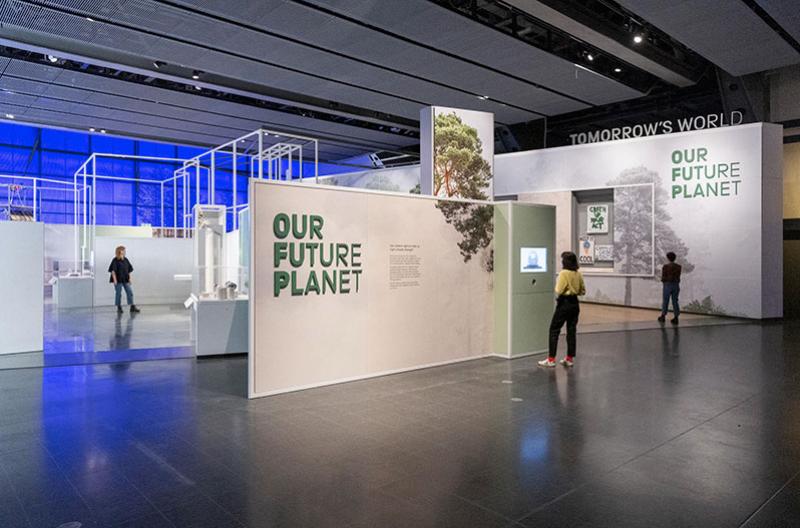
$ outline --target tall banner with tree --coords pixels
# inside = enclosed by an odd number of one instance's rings
[[[492,176],[494,152],[494,123],[493,114],[452,108],[433,107],[422,112],[422,121],[428,120],[428,124],[422,123],[423,135],[427,132],[431,137],[422,139],[422,143],[430,147],[422,149],[422,176],[421,187],[423,194],[431,194],[438,197],[477,200],[490,200],[492,196]],[[458,245],[465,262],[480,254],[484,268],[491,271],[493,265],[490,245],[493,233],[493,211],[491,205],[481,206],[473,203],[439,202],[438,206],[448,224],[452,225],[462,237]]]

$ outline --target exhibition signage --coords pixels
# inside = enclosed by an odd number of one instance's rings
[[[672,183],[671,188],[671,195],[672,199],[683,198],[727,197],[738,195],[741,181],[741,161],[709,162],[709,147],[699,147],[696,148],[674,150],[671,154],[672,167],[671,172]]]
[[[657,307],[661,304],[661,286],[657,278],[667,252],[675,252],[684,271],[681,282],[681,299],[686,311],[757,318],[782,316],[782,127],[775,125],[760,123],[615,141],[514,153],[495,157],[494,188],[498,195],[516,196],[553,203],[571,204],[576,192],[612,190],[614,199],[587,205],[587,218],[579,217],[570,206],[558,206],[558,223],[572,233],[591,233],[593,212],[588,207],[606,207],[615,216],[607,222],[613,246],[600,249],[601,235],[597,233],[592,253],[585,246],[588,241],[566,236],[557,251],[574,250],[584,263],[613,261],[613,271],[587,269],[587,300],[632,306]]]
[[[596,234],[604,234],[608,232],[608,214],[609,210],[608,205],[598,204],[594,204],[587,207],[587,233]]]
[[[255,397],[483,356],[492,352],[493,324],[493,205],[485,202],[443,200],[406,193],[386,193],[320,185],[250,180],[250,330],[250,396]]]
[[[359,293],[362,260],[362,245],[358,243],[341,243],[325,242],[323,235],[324,219],[321,215],[307,214],[288,214],[281,212],[274,216],[272,227],[276,240],[274,244],[274,278],[273,295],[278,298],[284,290],[292,296]]]
[[[729,114],[719,113],[667,120],[635,125],[602,129],[588,132],[573,133],[569,136],[573,145],[601,142],[680,132],[686,132],[706,129],[739,125],[743,123],[743,114],[738,111],[734,111]]]

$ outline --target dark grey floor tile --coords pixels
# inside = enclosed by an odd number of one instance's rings
[[[139,518],[133,519],[117,524],[108,524],[107,526],[115,528],[174,528],[174,525],[165,517],[160,513],[155,513]]]
[[[197,496],[173,505],[169,508],[162,511],[163,515],[177,528],[242,528],[243,524],[217,504],[204,496]]]
[[[800,526],[800,484],[797,477],[758,508],[741,528],[786,528]]]
[[[25,508],[28,519],[32,528],[47,528],[58,527],[65,524],[72,523],[79,523],[80,528],[102,528],[105,526],[89,509],[85,504],[79,500],[60,500]]]

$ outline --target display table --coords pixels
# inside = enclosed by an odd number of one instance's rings
[[[72,308],[85,308],[93,306],[93,293],[94,277],[59,277],[53,285],[53,299],[59,309]]]
[[[195,348],[196,356],[203,356],[248,353],[248,297],[241,297],[234,300],[200,299],[193,304],[192,325],[192,336],[195,341]]]

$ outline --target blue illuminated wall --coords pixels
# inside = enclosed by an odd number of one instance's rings
[[[72,182],[74,172],[93,153],[107,153],[187,159],[198,155],[206,149],[93,134],[50,129],[17,124],[0,122],[0,175],[36,177]],[[103,225],[140,225],[145,223],[160,227],[160,186],[137,180],[162,180],[171,177],[178,164],[168,162],[99,158],[97,164],[97,174],[127,178],[131,182],[97,181],[97,223]],[[73,223],[73,197],[71,192],[56,190],[53,185],[50,190],[40,191],[41,205],[38,218],[45,223]],[[232,172],[221,170],[217,172],[215,194],[216,203],[232,204],[233,191]],[[165,227],[173,227],[172,185],[165,185]],[[355,168],[320,163],[319,174],[324,175],[352,172]],[[247,176],[239,176],[237,180],[237,199],[240,204],[247,203]],[[313,165],[304,165],[305,176],[313,176]],[[201,183],[201,196],[204,200],[207,193],[206,184]],[[0,190],[0,201],[7,200],[6,191]],[[299,167],[295,165],[292,172],[299,175]],[[240,174],[245,174],[246,169],[242,165]],[[179,190],[179,211],[182,206]]]

